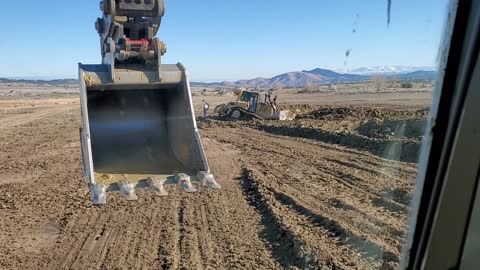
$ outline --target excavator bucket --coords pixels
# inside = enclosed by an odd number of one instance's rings
[[[216,189],[220,188],[210,172],[196,124],[187,73],[183,65],[161,65],[161,79],[156,71],[140,68],[130,69],[116,69],[113,80],[108,65],[79,65],[79,76],[81,84],[81,105],[83,121],[81,132],[81,144],[85,178],[90,187],[94,204],[106,204],[106,192],[119,191],[128,201],[137,199],[135,188],[149,188],[155,195],[162,196],[167,195],[167,185],[174,184],[186,192],[193,192],[197,190],[191,181],[200,181],[203,186]]]
[[[83,123],[80,134],[85,178],[90,187],[93,204],[105,204],[107,192],[118,191],[128,200],[137,200],[136,188],[149,188],[156,196],[164,196],[169,193],[165,185],[174,184],[186,192],[197,192],[196,188],[191,181],[200,181],[203,186],[215,189],[220,188],[210,171],[195,120],[188,77],[185,67],[181,64],[173,65],[162,64],[162,57],[167,51],[166,45],[155,36],[158,32],[165,9],[163,0],[135,1],[102,0],[99,5],[104,17],[98,18],[95,25],[101,41],[102,65],[79,65],[79,78],[81,85],[81,104]]]

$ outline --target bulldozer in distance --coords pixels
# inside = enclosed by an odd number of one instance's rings
[[[81,87],[81,109],[83,125],[80,132],[83,165],[85,179],[90,188],[93,204],[100,205],[106,203],[107,192],[118,191],[128,200],[137,200],[136,188],[147,188],[159,196],[167,195],[166,185],[177,185],[186,192],[196,192],[197,188],[191,182],[198,181],[205,187],[216,189],[221,188],[210,171],[195,120],[188,75],[184,66],[179,63],[175,65],[162,64],[161,60],[166,51],[166,45],[156,37],[165,10],[163,0],[104,0],[99,4],[104,17],[98,19],[95,25],[100,37],[102,64],[96,65],[87,65],[79,64],[79,76]]]
[[[262,94],[257,91],[251,91],[238,89],[234,92],[237,97],[236,101],[218,105],[215,109],[214,112],[221,116],[237,120],[242,118],[245,119],[258,118],[256,119],[275,120],[286,121],[295,119],[296,115],[294,112],[287,110],[280,110],[276,102],[277,96],[272,99],[271,92],[264,94]]]

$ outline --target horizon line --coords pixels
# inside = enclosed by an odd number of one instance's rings
[[[378,72],[376,73],[374,72],[370,74],[353,74],[348,72],[351,71],[362,68],[369,69],[384,67],[404,67],[414,69],[419,68],[423,68],[418,70],[402,72],[405,73],[409,73],[419,71],[436,71],[435,66],[415,66],[395,65],[389,66],[383,65],[381,66],[371,66],[369,67],[365,66],[346,68],[345,69],[339,68],[332,69],[330,68],[319,67],[308,70],[309,69],[305,69],[294,71],[289,71],[276,75],[272,77],[260,76],[254,78],[246,79],[207,79],[191,80],[191,82],[200,83],[212,83],[233,82],[245,80],[260,79],[258,78],[269,79],[281,75],[294,72],[306,72],[315,70],[319,69],[331,71],[341,74],[363,75],[364,76],[379,75],[386,74],[391,75],[395,74],[395,71]],[[24,76],[1,76],[0,74],[0,79],[12,80],[21,81],[46,81],[44,82],[59,80],[78,80],[77,77],[64,76],[58,75],[60,76]]]

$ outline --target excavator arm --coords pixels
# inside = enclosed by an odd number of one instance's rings
[[[161,80],[161,58],[167,51],[166,45],[155,36],[158,32],[165,9],[163,0],[105,0],[100,2],[100,8],[103,13],[103,17],[96,20],[95,27],[100,36],[102,64],[109,65],[112,74],[115,74],[115,67],[124,65],[135,64],[142,64],[149,65],[157,69],[159,76],[159,80]],[[111,80],[115,80],[114,75]]]

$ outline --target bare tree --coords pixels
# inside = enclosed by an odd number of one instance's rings
[[[384,76],[380,75],[376,75],[372,77],[371,80],[373,83],[375,87],[377,92],[381,92],[380,91],[383,87],[386,81]]]

